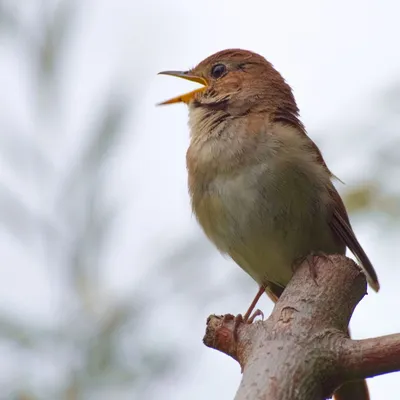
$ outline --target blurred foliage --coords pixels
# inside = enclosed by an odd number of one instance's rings
[[[389,217],[398,220],[400,217],[400,199],[399,195],[386,193],[374,182],[368,182],[359,187],[350,189],[346,191],[345,200],[346,206],[349,212],[350,213],[370,211],[376,211]]]
[[[400,189],[397,183],[400,172],[400,158],[398,154],[398,149],[400,145],[400,137],[398,133],[400,129],[400,82],[390,82],[386,88],[381,88],[373,103],[373,110],[368,121],[358,122],[356,128],[357,134],[360,139],[379,136],[382,140],[378,147],[374,146],[373,151],[369,156],[369,164],[373,166],[369,180],[351,188],[347,188],[345,192],[345,203],[350,213],[361,212],[367,212],[378,214],[384,217],[387,222],[393,224],[398,224],[400,216]]]
[[[60,314],[58,327],[42,327],[39,320],[32,323],[21,321],[12,315],[0,315],[0,344],[18,348],[20,359],[43,361],[48,359],[57,371],[57,380],[48,378],[48,384],[34,384],[31,375],[25,381],[23,372],[14,374],[7,382],[3,381],[0,399],[41,400],[52,399],[78,400],[94,398],[143,398],[152,381],[172,371],[174,365],[170,351],[161,347],[154,349],[146,343],[146,337],[139,328],[143,318],[137,296],[119,301],[111,300],[99,281],[102,261],[118,210],[118,205],[107,205],[105,198],[107,192],[103,171],[119,144],[127,115],[132,112],[132,100],[126,95],[117,78],[112,83],[112,90],[104,93],[100,108],[91,112],[95,114],[96,123],[84,133],[85,143],[76,154],[72,166],[63,174],[53,166],[52,155],[40,146],[39,138],[45,136],[45,127],[55,121],[56,126],[61,125],[60,112],[62,95],[59,84],[62,80],[61,68],[66,56],[65,45],[79,10],[77,1],[36,1],[37,14],[35,24],[23,17],[23,7],[12,0],[0,2],[0,35],[11,41],[16,50],[27,55],[34,89],[32,113],[35,117],[31,127],[33,135],[26,134],[16,121],[11,121],[2,138],[0,147],[10,168],[22,185],[22,190],[15,190],[6,183],[0,182],[0,219],[3,226],[29,250],[30,240],[40,232],[49,264],[61,269],[65,284],[59,306]],[[30,175],[34,190],[45,197],[54,192],[53,210],[38,210],[32,207],[29,197],[30,188],[23,189]],[[6,121],[0,121],[4,128]],[[52,135],[62,134],[56,131]]]

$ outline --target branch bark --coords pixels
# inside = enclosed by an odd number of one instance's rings
[[[297,270],[289,284],[276,304],[271,316],[265,321],[258,321],[252,324],[240,324],[237,328],[237,336],[233,336],[235,317],[231,315],[219,316],[211,315],[207,321],[207,329],[203,341],[207,346],[223,352],[238,361],[242,369],[243,375],[235,399],[292,400],[321,400],[331,396],[334,390],[346,382],[400,370],[400,335],[391,335],[373,339],[353,341],[347,335],[350,318],[356,306],[366,293],[366,279],[357,265],[351,260],[343,256],[319,257],[313,272],[306,261]]]

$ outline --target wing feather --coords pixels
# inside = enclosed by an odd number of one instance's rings
[[[329,189],[331,197],[333,201],[333,210],[331,220],[329,224],[332,230],[337,237],[353,254],[361,265],[370,285],[375,291],[379,291],[380,287],[376,273],[371,262],[358,241],[352,228],[349,219],[346,209],[340,196],[333,185]],[[290,113],[285,109],[277,110],[274,117],[274,122],[280,123],[294,127],[298,130],[299,134],[303,135],[307,138],[307,142],[316,157],[316,161],[322,165],[331,179],[335,178],[339,180],[329,169],[326,164],[321,152],[317,146],[307,134],[305,129],[298,116],[297,108]],[[272,294],[267,292],[272,299],[273,296],[280,297],[278,291],[273,288],[269,288]]]
[[[332,189],[332,195],[334,202],[334,208],[332,218],[330,222],[330,227],[337,236],[349,249],[357,259],[361,265],[371,287],[378,293],[380,287],[375,269],[356,237],[354,232],[350,224],[346,210],[342,200],[336,190]]]

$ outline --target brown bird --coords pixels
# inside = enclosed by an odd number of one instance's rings
[[[319,149],[308,136],[299,116],[299,111],[291,89],[276,69],[263,57],[252,52],[238,49],[229,49],[214,54],[187,71],[164,71],[159,74],[170,75],[201,83],[202,87],[191,92],[164,102],[160,104],[186,103],[189,109],[190,145],[187,154],[188,181],[193,211],[207,236],[221,252],[227,254],[260,285],[260,290],[243,319],[248,320],[261,294],[265,291],[273,301],[277,300],[292,277],[295,267],[303,260],[316,255],[345,254],[347,246],[360,263],[372,288],[378,292],[379,284],[375,270],[353,232],[344,204],[332,183],[334,176],[328,168]],[[365,400],[369,398],[366,382],[354,382],[343,386],[336,394],[336,399]]]

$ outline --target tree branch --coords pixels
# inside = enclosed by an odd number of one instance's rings
[[[345,376],[350,379],[358,379],[375,376],[400,370],[400,333],[374,338],[355,341],[351,340],[346,341],[343,347],[341,356],[342,364],[345,370]]]
[[[366,293],[366,278],[353,261],[343,256],[330,256],[319,259],[315,266],[316,277],[306,261],[299,267],[282,295],[276,304],[271,316],[265,321],[259,321],[252,324],[240,324],[237,328],[237,341],[234,337],[235,318],[231,315],[209,317],[204,342],[208,346],[223,352],[238,361],[243,371],[243,377],[236,396],[236,400],[251,399],[286,400],[296,400],[324,399],[332,394],[334,390],[346,382],[400,369],[400,335],[394,335],[381,338],[355,341],[348,338],[348,324],[355,307]]]

